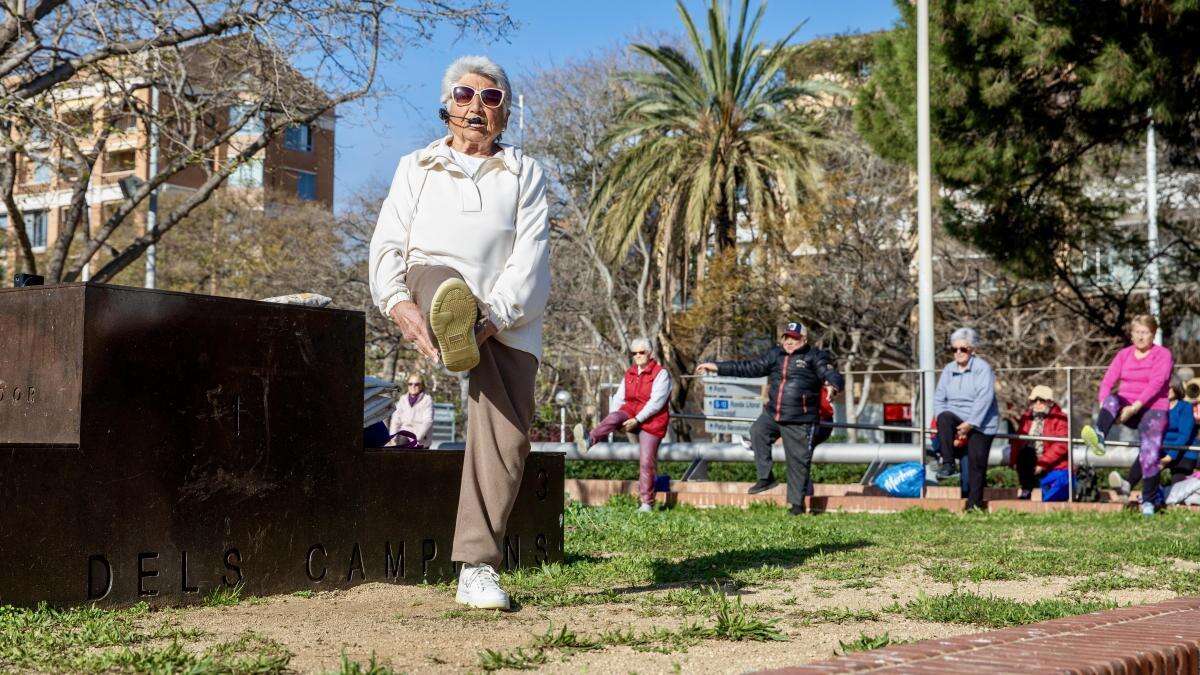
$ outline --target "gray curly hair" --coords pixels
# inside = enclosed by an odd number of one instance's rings
[[[966,342],[969,347],[973,348],[977,348],[979,344],[979,335],[975,329],[968,327],[960,327],[951,334],[949,341],[951,345],[959,341]]]
[[[464,75],[471,74],[481,75],[493,80],[496,84],[505,94],[501,107],[506,116],[510,112],[512,93],[509,80],[504,69],[486,56],[470,55],[460,57],[450,64],[443,75],[441,91],[441,104],[448,106],[451,101],[453,88]]]

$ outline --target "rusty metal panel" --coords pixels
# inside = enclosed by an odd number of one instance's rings
[[[81,399],[73,422],[79,431],[79,452],[68,457],[43,447],[0,447],[0,542],[7,562],[0,578],[0,604],[125,604],[142,601],[160,606],[196,602],[218,586],[241,584],[252,594],[346,587],[364,581],[414,582],[443,579],[454,573],[450,555],[463,454],[455,451],[363,450],[361,422],[364,318],[360,312],[308,308],[89,284],[19,290],[49,295],[33,303],[0,293],[0,315],[20,319],[37,307],[75,300],[85,321],[47,323],[53,341],[61,330],[76,335],[77,352],[61,349],[9,360],[19,372],[30,357],[50,362],[53,372],[75,372]],[[531,455],[509,526],[506,565],[529,565],[562,560],[563,456]]]
[[[45,447],[77,447],[80,440],[80,412],[82,373],[83,288],[78,286],[0,289],[0,448],[38,445]]]

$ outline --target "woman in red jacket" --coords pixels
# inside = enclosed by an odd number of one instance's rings
[[[1018,499],[1028,500],[1039,481],[1052,471],[1068,469],[1067,445],[1068,423],[1066,415],[1054,400],[1053,393],[1049,386],[1039,385],[1033,388],[1029,396],[1029,405],[1023,413],[1018,426],[1018,434],[1025,435],[1063,438],[1063,441],[1037,441],[1013,440],[1011,446],[1010,463],[1017,469],[1021,490]]]
[[[655,481],[657,470],[657,451],[670,423],[668,400],[672,386],[669,373],[656,362],[651,354],[649,341],[639,337],[631,342],[632,363],[610,402],[611,413],[594,429],[585,436],[582,424],[576,424],[573,430],[578,451],[582,454],[592,445],[596,444],[618,429],[637,434],[640,448],[639,477],[640,512],[652,511],[655,498]]]

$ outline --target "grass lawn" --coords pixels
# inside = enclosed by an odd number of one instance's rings
[[[209,606],[153,612],[141,606],[119,611],[0,608],[0,671],[25,670],[267,673],[289,669],[364,672],[557,668],[656,671],[706,669],[711,658],[725,659],[723,670],[779,665],[923,637],[1034,622],[1128,603],[1194,593],[1200,576],[1200,516],[1174,510],[1148,521],[1131,513],[959,514],[914,510],[897,514],[830,514],[794,518],[775,508],[697,510],[685,507],[651,514],[635,514],[633,500],[618,497],[607,508],[567,507],[567,562],[503,575],[519,609],[512,615],[456,609],[449,584],[417,588],[372,584],[347,591],[258,599],[226,595],[210,598]],[[302,634],[306,626],[345,620],[337,639],[316,645]],[[354,623],[363,606],[384,614]]]

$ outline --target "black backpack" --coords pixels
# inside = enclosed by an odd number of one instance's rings
[[[1076,469],[1074,488],[1074,501],[1079,502],[1099,502],[1101,493],[1098,481],[1098,477],[1094,468],[1089,465],[1085,465]]]

